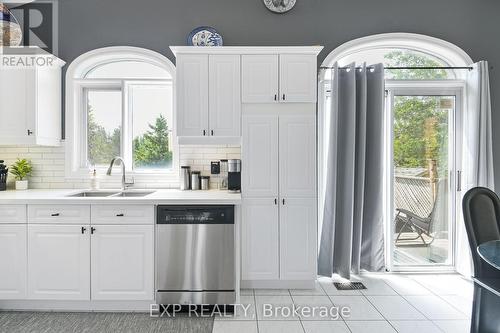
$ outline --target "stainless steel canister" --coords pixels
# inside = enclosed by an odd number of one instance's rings
[[[201,172],[199,171],[192,171],[191,174],[191,189],[194,190],[200,190],[200,178]]]
[[[201,190],[209,190],[209,185],[210,177],[208,176],[201,176]]]
[[[190,188],[190,176],[191,178],[190,171],[190,166],[181,166],[180,183],[180,189],[183,190],[189,190]]]

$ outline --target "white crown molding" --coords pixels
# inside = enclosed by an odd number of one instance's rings
[[[188,46],[171,46],[170,48],[174,55],[181,54],[305,54],[318,55],[322,50],[324,46],[230,46],[210,47]]]

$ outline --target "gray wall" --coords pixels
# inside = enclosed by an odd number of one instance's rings
[[[500,71],[495,69],[500,58],[500,2],[496,0],[336,0],[298,0],[295,8],[286,15],[277,15],[268,11],[259,0],[59,0],[59,56],[69,63],[80,54],[93,49],[107,46],[128,45],[149,48],[164,54],[174,61],[173,56],[169,49],[169,45],[185,45],[186,36],[195,27],[202,25],[214,26],[223,35],[225,45],[324,45],[325,49],[320,55],[320,63],[328,53],[346,41],[373,34],[392,32],[409,32],[429,35],[446,40],[461,47],[475,60],[487,59],[494,68],[491,72],[491,80],[494,130],[500,123],[500,113],[497,109],[500,105]],[[500,133],[494,131],[494,149],[496,173],[496,185],[500,189]]]

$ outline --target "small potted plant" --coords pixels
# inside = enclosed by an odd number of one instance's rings
[[[19,159],[10,167],[10,173],[14,176],[16,180],[15,185],[16,190],[28,190],[28,183],[27,176],[31,175],[32,170],[32,166],[30,162],[26,159]]]

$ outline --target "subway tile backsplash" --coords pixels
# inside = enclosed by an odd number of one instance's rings
[[[64,144],[60,147],[18,146],[6,146],[0,147],[0,160],[5,160],[5,164],[9,166],[18,158],[26,158],[32,162],[33,166],[33,173],[29,180],[30,181],[29,188],[34,189],[72,189],[89,188],[90,184],[89,178],[74,179],[65,179],[65,151]],[[191,170],[197,170],[201,171],[203,175],[210,175],[210,162],[222,159],[237,159],[241,158],[241,150],[239,146],[231,145],[204,145],[200,146],[190,145],[183,145],[179,147],[179,161],[180,165],[187,165],[191,166]],[[178,188],[178,182],[159,176],[150,181],[147,177],[141,177],[139,176],[135,178],[135,187],[140,188]],[[120,188],[120,178],[119,174],[109,177],[101,173],[100,178],[101,188]],[[13,189],[14,177],[9,174],[8,181],[8,187]],[[210,187],[217,188],[217,184],[216,179],[211,178]]]

